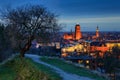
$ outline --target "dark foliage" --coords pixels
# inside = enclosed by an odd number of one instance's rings
[[[0,27],[0,62],[4,60],[10,56],[12,52],[10,45],[9,39],[7,35],[7,33],[5,29],[5,27],[1,22]]]
[[[20,51],[21,55],[21,57],[24,57],[25,52],[29,50],[31,46],[31,42],[35,39],[37,39],[39,42],[46,43],[50,42],[52,40],[51,38],[62,28],[58,25],[57,20],[56,16],[57,18],[57,16],[47,10],[43,7],[39,5],[27,5],[17,8],[8,10],[2,15],[4,19],[7,19],[7,25],[6,29],[8,33],[8,34],[10,37],[11,44],[13,49],[16,50]]]

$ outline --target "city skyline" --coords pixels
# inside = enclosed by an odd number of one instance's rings
[[[50,11],[60,16],[58,17],[59,23],[65,24],[67,27],[62,30],[67,31],[71,31],[69,30],[74,29],[74,27],[78,22],[81,26],[81,31],[95,31],[97,26],[99,26],[100,31],[120,31],[120,13],[120,4],[119,6],[120,1],[118,0],[111,0],[107,1],[103,0],[91,0],[93,1],[87,0],[75,0],[77,1],[69,0],[38,0],[34,1],[36,0],[19,0],[13,1],[15,0],[8,1],[10,0],[3,0],[5,1],[1,1],[0,5],[1,9],[7,7],[15,7],[20,6],[26,4],[38,4],[42,5],[48,9]]]

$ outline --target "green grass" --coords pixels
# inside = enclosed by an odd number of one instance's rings
[[[42,57],[41,60],[48,63],[56,66],[67,72],[79,75],[79,76],[83,76],[95,79],[96,80],[107,80],[105,78],[101,77],[96,74],[91,73],[90,70],[84,69],[86,68],[77,67],[71,64],[67,63],[62,60],[53,58]]]
[[[36,67],[36,68],[45,73],[49,76],[51,76],[49,77],[53,80],[61,80],[63,79],[59,76],[60,75],[56,73],[50,68],[38,63],[36,63],[31,60],[31,61]]]
[[[16,75],[16,73],[13,69],[6,66],[7,67],[0,66],[0,80],[14,80]]]
[[[54,72],[53,71],[52,69],[45,66],[44,65],[33,62],[31,59],[25,58],[22,59],[18,57],[14,58],[14,59],[9,61],[3,65],[0,65],[0,80],[60,80],[62,79],[59,75]]]

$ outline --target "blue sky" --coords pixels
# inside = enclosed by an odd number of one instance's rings
[[[99,29],[102,31],[120,31],[120,0],[0,0],[0,7],[2,8],[11,7],[15,7],[20,6],[26,4],[38,4],[42,5],[52,12],[57,13],[55,14],[59,15],[58,20],[59,18],[59,23],[65,24],[67,26],[64,29],[64,31],[71,31],[69,30],[74,29],[75,24],[78,23],[81,25],[81,30],[84,31],[94,31],[96,30],[96,26],[99,26]]]

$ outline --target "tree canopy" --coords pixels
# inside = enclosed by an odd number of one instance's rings
[[[2,15],[5,20],[6,20],[7,28],[9,34],[12,38],[11,40],[15,47],[19,48],[21,51],[21,55],[24,56],[25,52],[30,49],[31,43],[34,39],[38,39],[42,42],[48,42],[50,41],[52,36],[56,34],[56,32],[58,32],[61,28],[58,24],[57,20],[57,16],[54,14],[50,12],[45,8],[43,6],[37,5],[27,5],[13,9],[10,9],[8,10]]]

